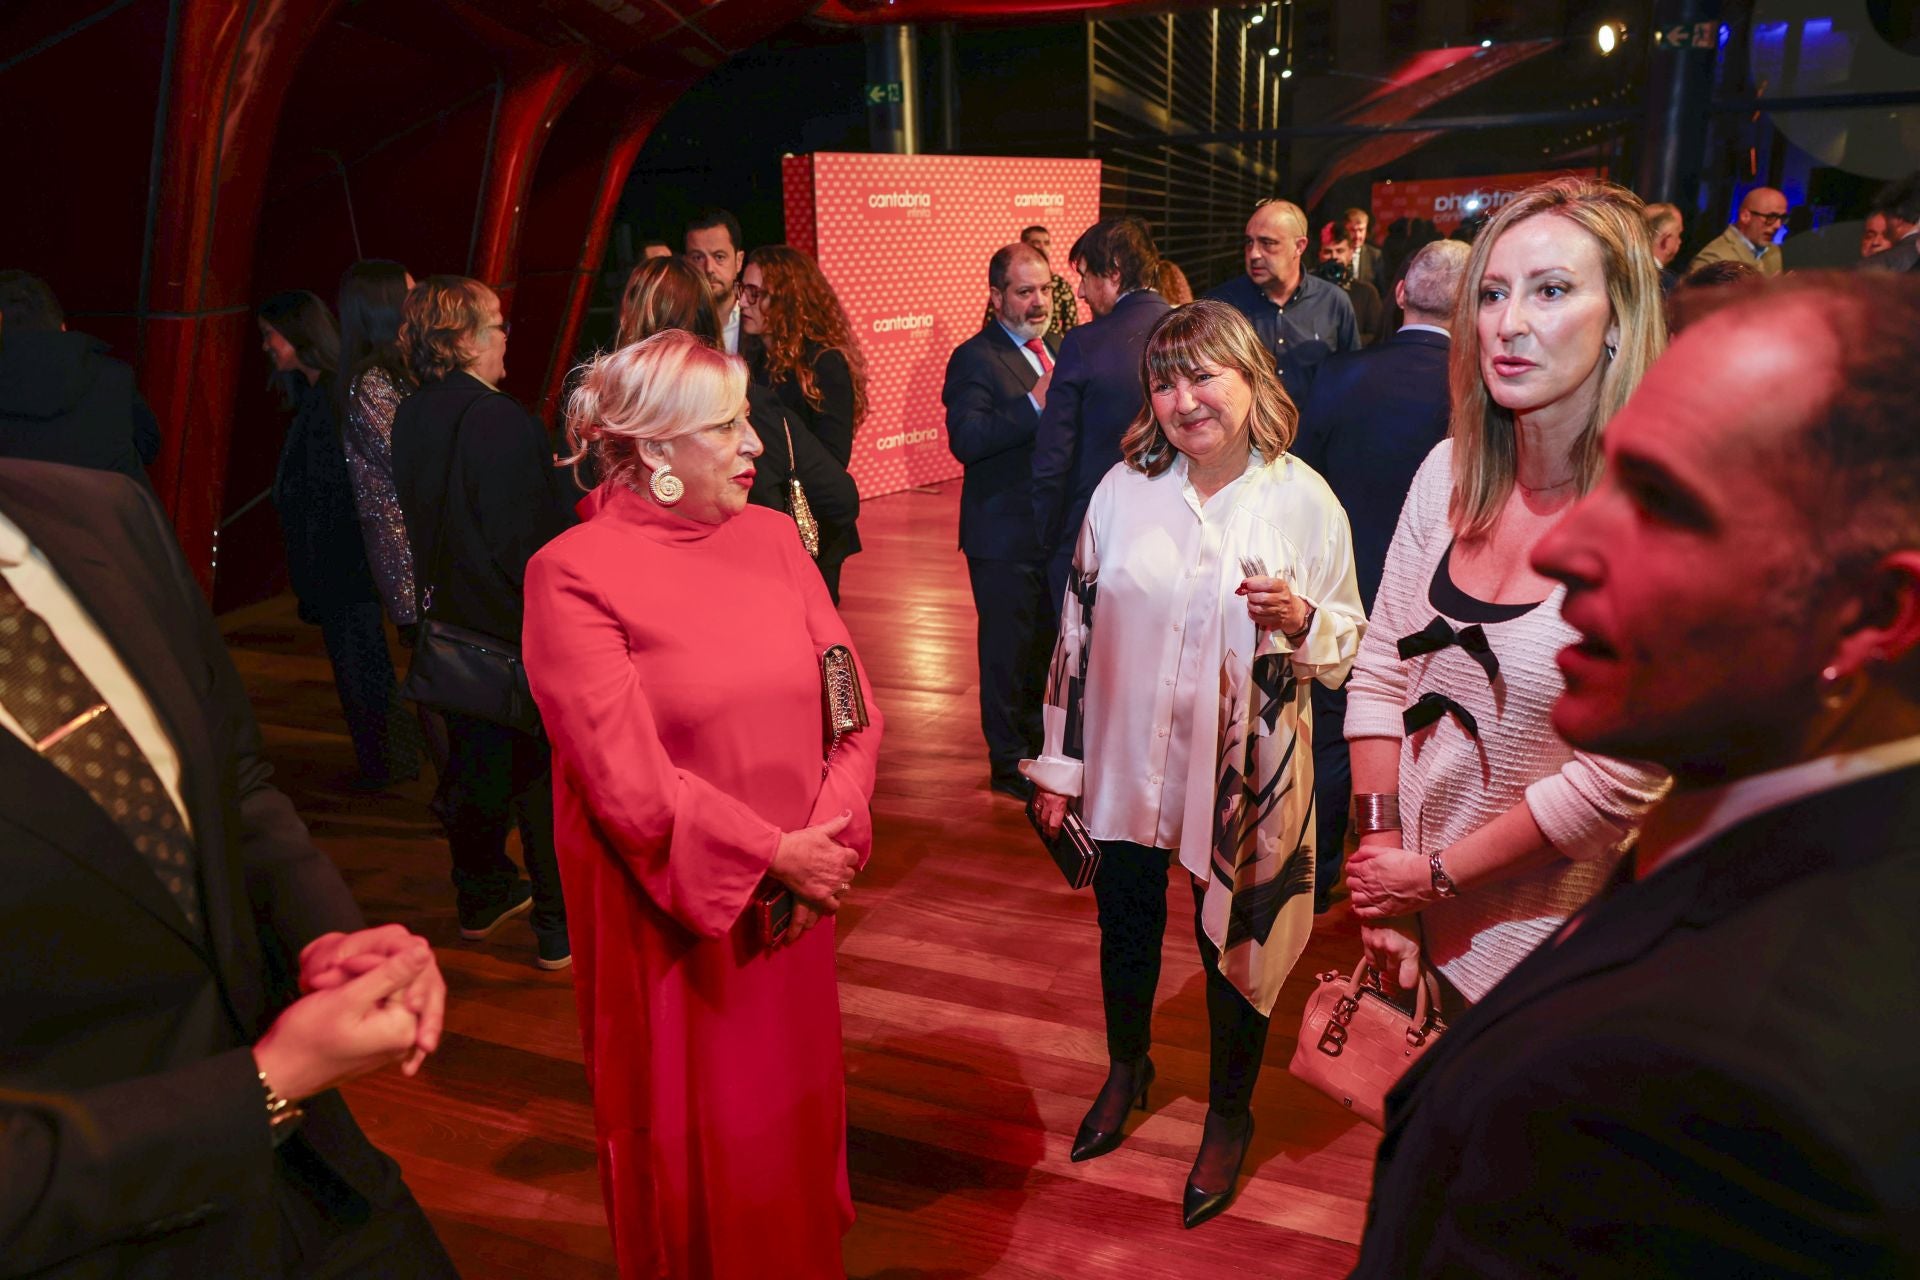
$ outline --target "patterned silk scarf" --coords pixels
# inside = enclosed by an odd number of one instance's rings
[[[1211,871],[1201,910],[1202,926],[1220,951],[1219,970],[1262,1016],[1269,1015],[1285,979],[1304,948],[1313,924],[1312,903],[1315,869],[1310,682],[1298,680],[1289,652],[1261,652],[1249,663],[1230,649],[1223,657]]]

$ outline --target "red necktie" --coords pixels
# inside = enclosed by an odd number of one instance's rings
[[[1024,344],[1025,348],[1033,352],[1039,360],[1043,374],[1051,371],[1053,367],[1053,362],[1045,346],[1043,338],[1035,337]]]

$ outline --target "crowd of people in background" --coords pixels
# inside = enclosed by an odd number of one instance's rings
[[[1151,1023],[1173,865],[1188,876],[1209,1014],[1209,1099],[1181,1213],[1196,1228],[1232,1204],[1249,1150],[1269,1017],[1318,917],[1346,898],[1383,992],[1433,985],[1449,1033],[1392,1094],[1358,1274],[1898,1274],[1915,1266],[1912,1052],[1872,1038],[1876,995],[1920,961],[1906,924],[1920,749],[1920,469],[1910,388],[1920,315],[1920,173],[1876,198],[1854,274],[1801,275],[1774,242],[1791,209],[1782,191],[1755,186],[1682,272],[1683,211],[1586,178],[1541,183],[1453,233],[1344,209],[1320,229],[1289,199],[1260,200],[1242,227],[1243,270],[1199,297],[1139,217],[1099,220],[1052,267],[1050,229],[1028,225],[984,261],[984,320],[951,354],[942,391],[975,608],[987,788],[1022,802],[1045,835],[1077,822],[1092,841],[1108,1072],[1071,1142],[1074,1162],[1115,1151],[1152,1095]],[[868,860],[883,716],[836,605],[861,532],[850,459],[869,412],[868,365],[844,305],[808,253],[745,242],[737,218],[716,208],[644,249],[621,291],[616,339],[574,372],[561,451],[540,419],[503,390],[511,324],[489,284],[376,259],[353,264],[334,295],[276,293],[254,315],[288,421],[273,487],[299,619],[321,630],[363,792],[433,773],[460,937],[476,941],[527,915],[539,968],[574,971],[608,1216],[623,1274],[836,1276],[852,1211],[831,919]],[[26,840],[111,846],[112,926],[141,941],[159,999],[65,975],[56,1019],[25,929],[1,986],[15,1087],[75,1094],[23,1107],[38,1137],[0,1139],[0,1220],[11,1257],[46,1266],[150,1238],[173,1274],[260,1274],[401,1260],[411,1275],[452,1273],[430,1225],[332,1090],[394,1061],[413,1071],[438,1044],[446,991],[425,941],[395,925],[371,930],[262,767],[257,728],[144,476],[161,438],[128,368],[74,332],[42,280],[0,271],[0,729]],[[174,1108],[161,1136],[216,1135],[91,1236],[73,1164],[99,1117]],[[455,634],[522,679],[538,714],[525,724],[404,697],[387,630],[406,652]],[[32,892],[56,935],[100,911],[81,881],[42,877]],[[222,1195],[284,1231],[194,1230]],[[103,532],[64,525],[46,493],[71,482]],[[94,573],[115,563],[140,603],[117,612]],[[241,995],[215,1014],[208,954]]]

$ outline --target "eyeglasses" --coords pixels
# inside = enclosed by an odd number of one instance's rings
[[[510,322],[503,321],[486,327],[489,329],[498,329],[501,333],[503,338],[509,336],[511,327]]]
[[[756,306],[769,297],[768,291],[760,286],[740,284],[738,290],[741,300],[747,304]]]
[[[1769,212],[1749,211],[1748,216],[1765,222],[1774,223],[1782,222],[1788,215],[1786,211],[1775,213]]]

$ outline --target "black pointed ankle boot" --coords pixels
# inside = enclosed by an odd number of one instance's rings
[[[1210,1111],[1203,1134],[1202,1144],[1183,1194],[1183,1222],[1187,1229],[1195,1228],[1224,1211],[1233,1200],[1241,1170],[1250,1146],[1254,1126],[1251,1112],[1246,1113],[1237,1121],[1221,1120]],[[1225,1157],[1230,1169],[1223,1186],[1208,1189],[1196,1182],[1201,1166],[1210,1157]],[[1210,1161],[1218,1168],[1220,1161]]]
[[[1077,1132],[1070,1156],[1072,1162],[1082,1162],[1106,1154],[1116,1148],[1123,1139],[1125,1120],[1132,1110],[1146,1110],[1148,1090],[1155,1077],[1155,1069],[1150,1057],[1143,1056],[1135,1061],[1112,1061],[1107,1079]],[[1106,1118],[1117,1114],[1117,1118],[1110,1121]]]

